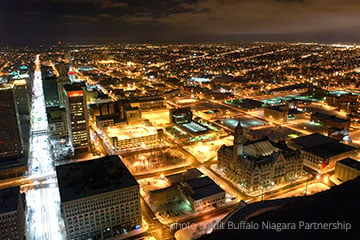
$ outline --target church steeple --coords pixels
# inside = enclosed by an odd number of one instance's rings
[[[234,158],[237,159],[239,155],[242,155],[243,153],[243,145],[245,141],[244,138],[244,130],[242,126],[240,121],[238,121],[238,123],[234,130],[234,137],[233,154]]]

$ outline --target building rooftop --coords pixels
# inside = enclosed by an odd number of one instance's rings
[[[316,112],[311,115],[316,116],[317,116],[321,118],[330,120],[334,122],[338,122],[341,123],[350,121],[349,119],[341,118],[336,117],[338,116],[332,115],[331,115],[323,113]]]
[[[157,101],[164,100],[164,98],[160,96],[140,96],[142,97],[138,96],[140,97],[129,97],[129,101],[132,102],[138,102]]]
[[[192,192],[191,197],[195,200],[201,199],[221,192],[224,192],[213,180],[206,176],[206,177],[195,178],[190,180],[186,181],[186,184],[191,188],[193,193]]]
[[[117,137],[119,141],[120,140],[124,140],[126,139],[137,138],[152,135],[158,134],[158,130],[157,128],[152,126],[148,126],[144,127],[144,126],[140,124],[141,125],[136,125],[116,126],[112,126],[105,128],[105,132],[107,136],[111,138],[113,137]]]
[[[57,166],[56,170],[61,200],[61,202],[66,202],[91,196],[113,191],[137,185],[138,183],[121,160],[117,155],[112,155],[110,156],[106,156],[98,159],[80,162]]]
[[[18,205],[18,199],[20,195],[20,187],[18,186],[19,187],[14,187],[1,190],[0,191],[0,214],[9,213],[7,212],[17,211]]]
[[[280,112],[285,112],[288,110],[283,109],[288,106],[280,105],[282,106],[276,106],[266,107],[269,109]]]
[[[251,109],[258,108],[262,107],[263,104],[264,103],[256,100],[250,99],[246,98],[248,99],[243,99],[241,104],[241,108],[247,109]]]
[[[332,138],[324,136],[324,135],[318,133],[314,133],[314,134],[307,135],[305,136],[299,137],[293,140],[295,144],[296,144],[302,147],[307,148],[315,147],[316,146],[326,144],[330,144],[338,141]]]
[[[192,122],[182,124],[178,124],[178,126],[182,128],[184,130],[190,133],[195,134],[202,134],[208,132],[208,128],[200,124],[193,121],[190,121]]]
[[[297,138],[292,141],[294,141],[296,145],[300,146],[300,148],[315,155],[326,158],[334,156],[343,153],[351,151],[356,149],[357,148],[344,144],[340,143],[338,140],[316,133],[314,134],[313,134]]]
[[[253,157],[263,157],[271,155],[274,152],[278,152],[281,150],[276,147],[268,140],[263,140],[261,141],[257,141],[253,143],[244,145],[244,150],[243,150],[246,155],[249,155]]]
[[[196,189],[194,194],[191,195],[191,197],[195,200],[201,199],[218,193],[224,192],[224,190],[219,187],[219,186],[214,183],[211,184],[197,189]]]
[[[343,159],[337,162],[340,163],[342,164],[358,170],[360,170],[360,162],[351,158],[347,158]]]
[[[195,178],[190,180],[186,181],[187,185],[189,185],[194,191],[199,188],[201,188],[208,185],[215,184],[213,180],[206,176],[206,177]]]
[[[166,176],[166,177],[171,184],[180,183],[178,182],[186,181],[197,178],[204,175],[203,173],[196,168],[191,168],[193,169],[188,169],[187,171],[180,173],[170,175]]]
[[[81,91],[83,86],[84,88],[85,86],[86,85],[82,82],[80,83],[76,83],[68,84],[64,85],[64,89],[67,91]]]

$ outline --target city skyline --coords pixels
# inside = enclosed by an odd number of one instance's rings
[[[23,240],[73,240],[132,239],[136,240],[299,239],[358,239],[360,232],[360,213],[355,204],[359,195],[360,176],[360,0],[63,0],[3,0],[0,4],[0,164],[0,239]]]
[[[256,41],[317,42],[335,43],[340,42],[359,42],[360,36],[357,30],[360,26],[360,2],[355,0],[347,0],[343,1],[335,0],[326,1],[318,0],[259,0],[251,1],[247,0],[239,1],[201,0],[197,1],[183,0],[160,1],[98,0],[83,0],[79,1],[65,0],[32,0],[22,1],[3,1],[0,14],[0,23],[1,45],[17,45],[25,46],[52,45],[60,41],[64,44],[114,43],[125,42],[175,43],[224,42],[230,43]]]

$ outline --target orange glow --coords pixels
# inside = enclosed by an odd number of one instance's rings
[[[18,86],[25,85],[26,85],[26,80],[22,79],[23,80],[16,80],[12,83],[15,83],[13,84]]]
[[[68,97],[76,97],[83,96],[83,92],[81,91],[70,91],[72,92],[68,92]]]

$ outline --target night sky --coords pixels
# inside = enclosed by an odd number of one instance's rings
[[[184,43],[209,42],[271,41],[341,42],[360,42],[360,0],[0,0],[0,44],[21,45],[53,44],[60,40],[65,44],[88,43],[124,42]]]

